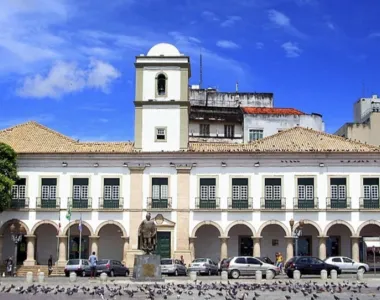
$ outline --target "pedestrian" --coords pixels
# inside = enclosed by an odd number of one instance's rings
[[[185,266],[185,263],[183,255],[181,255],[180,260],[183,266],[184,264]]]
[[[6,260],[6,270],[8,275],[11,276],[12,276],[13,266],[13,260],[11,256]]]
[[[89,262],[91,270],[91,274],[90,279],[95,278],[96,276],[96,272],[97,258],[94,251],[93,253],[92,251],[92,255],[89,258]]]
[[[51,275],[53,270],[52,266],[53,264],[53,259],[51,254],[48,260],[48,276],[49,276]]]
[[[277,264],[276,266],[280,268],[280,272],[283,273],[283,258],[281,252],[279,252],[277,258]]]

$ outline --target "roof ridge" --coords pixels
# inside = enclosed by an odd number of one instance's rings
[[[30,124],[39,124],[36,121],[31,120],[21,123],[8,127],[5,128],[0,130],[0,133],[15,129],[16,128],[22,127]]]
[[[42,129],[52,133],[61,137],[68,140],[69,141],[74,143],[77,144],[78,142],[74,139],[59,132],[46,126],[39,123],[35,121],[33,121],[29,122],[36,126],[41,128]]]

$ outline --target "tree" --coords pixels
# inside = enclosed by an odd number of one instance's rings
[[[18,179],[17,170],[17,161],[16,163],[17,156],[16,152],[9,145],[0,142],[0,212],[9,207],[12,195],[11,193],[12,187]]]

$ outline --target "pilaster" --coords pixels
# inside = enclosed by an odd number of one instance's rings
[[[67,252],[67,241],[68,237],[64,235],[60,235],[59,237],[58,235],[59,243],[59,250],[57,266],[65,266],[67,261],[66,250]]]
[[[326,236],[318,236],[319,242],[319,258],[322,260],[326,259],[326,241],[328,237]]]
[[[91,248],[90,247],[91,255],[94,251],[97,256],[97,257],[101,257],[98,255],[100,255],[98,251],[98,245],[99,241],[98,243],[100,237],[98,236],[89,236]]]
[[[35,257],[35,244],[36,236],[34,235],[25,235],[25,236],[27,239],[27,257],[23,264],[26,266],[33,266],[36,264]]]
[[[253,242],[253,256],[260,257],[261,255],[261,241],[262,237],[260,237],[252,236]]]
[[[291,236],[285,236],[286,242],[286,261],[287,261],[293,257],[294,249],[294,245],[293,247],[294,242],[294,238]]]
[[[228,241],[229,237],[219,237],[221,245],[220,246],[220,260],[227,258],[228,258]]]
[[[359,251],[359,242],[361,237],[359,236],[351,236],[350,239],[351,237],[352,254],[352,259],[357,262],[361,261],[360,260]]]

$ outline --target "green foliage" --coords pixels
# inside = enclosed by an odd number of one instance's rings
[[[12,197],[11,192],[12,187],[18,179],[17,170],[17,162],[16,164],[17,155],[13,149],[8,145],[0,142],[0,213],[9,206]]]

